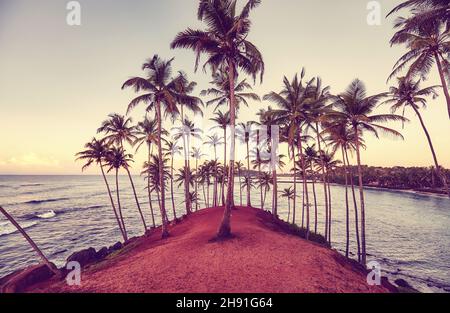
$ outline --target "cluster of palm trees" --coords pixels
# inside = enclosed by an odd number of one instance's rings
[[[148,157],[141,172],[146,178],[153,227],[156,226],[151,196],[156,194],[160,212],[163,238],[168,236],[168,218],[165,193],[170,189],[173,219],[177,219],[174,197],[174,182],[183,189],[186,214],[199,209],[201,201],[207,207],[224,206],[223,218],[217,233],[218,240],[231,236],[231,213],[235,205],[235,176],[238,176],[240,205],[255,206],[251,199],[252,191],[258,189],[261,209],[266,207],[268,192],[272,190],[271,213],[278,216],[278,172],[284,169],[292,173],[293,183],[280,194],[288,200],[288,222],[297,223],[297,207],[301,208],[301,223],[308,239],[310,232],[323,233],[326,240],[331,244],[333,209],[330,174],[338,167],[344,171],[346,223],[346,255],[349,255],[351,202],[353,211],[358,260],[366,265],[366,210],[364,196],[361,150],[365,148],[364,136],[386,134],[402,138],[399,132],[383,124],[408,121],[404,116],[395,114],[396,110],[411,107],[417,116],[425,132],[434,158],[436,171],[448,192],[446,180],[438,163],[431,140],[420,113],[420,107],[426,105],[426,96],[436,96],[438,89],[443,88],[450,109],[447,84],[449,43],[448,36],[448,1],[410,0],[396,8],[393,12],[410,7],[414,13],[407,19],[399,19],[396,23],[398,30],[391,42],[395,44],[406,43],[409,50],[394,67],[392,78],[405,69],[407,75],[398,79],[398,85],[384,93],[369,95],[363,82],[356,78],[342,93],[332,94],[320,77],[306,79],[305,69],[291,79],[284,77],[281,90],[269,92],[261,98],[251,90],[251,85],[242,75],[263,79],[264,63],[261,52],[247,39],[251,28],[250,12],[260,4],[261,0],[248,0],[239,13],[233,0],[199,0],[198,18],[206,27],[199,30],[189,28],[177,34],[170,46],[174,49],[188,49],[195,52],[195,71],[203,57],[207,57],[202,69],[211,69],[212,76],[211,87],[200,92],[200,97],[209,99],[204,103],[199,97],[193,96],[196,84],[189,81],[184,71],[173,74],[172,59],[165,61],[157,55],[145,62],[142,68],[146,76],[127,79],[122,88],[133,88],[139,95],[129,103],[127,114],[140,104],[144,104],[147,112],[144,120],[133,126],[131,118],[112,113],[97,131],[105,136],[101,139],[93,139],[77,157],[87,161],[84,167],[96,163],[101,169],[116,219],[125,241],[127,234],[121,208],[118,181],[118,171],[123,168],[128,176],[145,230],[147,228],[130,171],[132,156],[126,150],[128,145],[136,151],[145,143]],[[189,118],[186,113],[202,115],[204,105],[214,107],[214,115],[210,120],[216,124],[215,132],[206,136]],[[257,120],[237,122],[240,108],[263,100],[271,105],[259,111]],[[435,62],[443,85],[421,89],[415,76],[426,76]],[[116,180],[116,201],[113,197],[104,169],[108,172],[115,170]],[[317,193],[323,193],[324,229],[318,229],[318,212],[321,208]],[[245,147],[245,158],[236,161],[235,153],[237,140]],[[382,104],[390,104],[393,112],[380,114],[374,111]],[[178,154],[183,156],[184,166],[176,171],[173,159]],[[182,126],[165,130],[162,123],[167,119]],[[279,145],[287,145],[288,156],[279,154]],[[221,163],[217,151],[218,146],[223,146],[224,154]],[[212,153],[205,155],[202,150],[206,145]],[[193,145],[192,138],[198,139],[202,145]],[[289,163],[282,162],[287,156]]]

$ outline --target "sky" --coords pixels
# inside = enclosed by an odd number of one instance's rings
[[[121,91],[121,84],[130,77],[143,75],[141,64],[156,53],[165,58],[175,57],[174,70],[184,70],[198,85],[196,94],[207,87],[211,77],[209,72],[194,72],[194,53],[186,50],[171,50],[169,44],[177,33],[188,27],[198,28],[203,26],[196,20],[197,0],[131,0],[81,0],[81,26],[69,26],[66,21],[68,0],[0,0],[0,174],[81,174],[81,163],[74,161],[74,155],[96,134],[96,130],[107,115],[114,112],[125,114],[128,103],[135,95],[132,90]],[[387,0],[379,1],[382,11],[381,26],[370,26],[367,22],[367,0],[265,0],[251,15],[253,26],[249,39],[262,51],[266,67],[263,83],[254,85],[254,91],[262,96],[268,92],[280,90],[283,76],[291,77],[305,67],[307,77],[320,76],[335,94],[342,92],[354,78],[364,80],[370,93],[385,92],[389,86],[386,80],[396,59],[404,52],[402,47],[390,47],[389,40],[394,32],[392,28],[393,18],[383,18],[398,1]],[[400,124],[389,124],[403,133],[405,140],[366,137],[367,150],[362,153],[363,163],[376,166],[432,166],[432,158],[424,135],[415,116],[408,111],[406,116],[412,120],[402,129]],[[439,161],[446,167],[450,167],[450,125],[442,92],[437,100],[430,100],[423,116],[433,140]],[[239,121],[255,120],[255,112],[271,104],[266,102],[251,102],[249,108],[243,108],[239,115]],[[207,108],[201,128],[207,133],[213,124],[206,120],[212,116],[212,108]],[[144,150],[137,154],[133,172],[138,173],[145,156]],[[144,106],[136,109],[131,115],[136,122],[144,116]],[[440,84],[434,69],[425,85]],[[99,169],[92,168],[86,174],[97,174]],[[377,112],[388,112],[388,107],[380,107]]]

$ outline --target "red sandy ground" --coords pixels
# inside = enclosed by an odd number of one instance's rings
[[[255,293],[344,292],[388,292],[385,288],[368,286],[364,275],[359,272],[338,253],[279,230],[257,209],[240,207],[232,213],[232,230],[236,237],[230,240],[221,242],[209,242],[215,234],[223,213],[223,208],[213,208],[196,212],[178,224],[170,227],[171,236],[165,240],[160,240],[160,233],[156,231],[147,237],[138,240],[136,246],[127,251],[84,270],[81,287],[69,287],[63,282],[49,282],[36,287],[32,292],[95,292],[108,293],[112,292],[179,293],[209,293],[214,292],[237,293],[249,292]]]

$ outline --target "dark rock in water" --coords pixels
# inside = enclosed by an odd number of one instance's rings
[[[74,253],[67,258],[67,263],[74,261],[80,263],[81,267],[83,267],[87,265],[96,261],[97,261],[97,254],[95,249],[93,248],[89,248],[84,250],[82,250]]]
[[[111,253],[118,250],[122,249],[123,245],[121,242],[117,242],[117,243],[110,247],[109,246],[108,252]]]
[[[413,289],[413,288],[408,282],[403,279],[397,279],[393,282],[400,287],[411,289]]]
[[[19,293],[25,291],[29,287],[33,285],[47,280],[51,278],[55,274],[44,264],[37,265],[31,266],[23,270],[16,271],[16,272],[8,276],[4,281],[2,279],[2,284],[0,287],[0,293]],[[56,267],[53,263],[52,265],[56,270]]]
[[[103,260],[109,253],[108,248],[106,247],[101,248],[97,253],[96,256],[97,260]]]

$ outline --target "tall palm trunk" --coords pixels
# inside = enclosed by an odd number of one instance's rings
[[[175,206],[174,195],[174,186],[173,182],[174,172],[174,159],[172,155],[171,160],[171,181],[170,185],[171,193],[171,198],[173,214],[174,220],[176,221],[177,219]]]
[[[328,240],[330,245],[331,245],[332,237],[332,199],[331,192],[329,175],[327,169],[327,173],[326,177],[327,181],[328,197],[329,203],[328,207],[329,211],[328,216]]]
[[[216,162],[214,166],[215,172],[214,182],[213,191],[213,206],[216,207],[218,206],[218,173],[217,158],[217,154],[216,147],[214,144],[214,157]]]
[[[227,136],[226,128],[224,128],[224,166],[223,177],[221,185],[221,196],[222,206],[225,206],[225,185],[226,177],[225,172],[227,161],[227,140],[226,136]]]
[[[249,145],[249,141],[246,141],[247,160],[247,207],[251,207],[250,190],[251,192],[250,175],[250,160]]]
[[[150,173],[150,169],[147,173],[147,189],[148,193],[149,205],[151,213],[152,221],[153,228],[157,227],[156,226],[154,215],[151,192],[150,183],[151,176]],[[152,144],[148,143],[148,165],[150,165],[151,159],[152,150],[151,145]]]
[[[240,206],[244,205],[243,204],[242,193],[242,189],[241,174],[241,168],[239,168],[238,171],[239,187],[240,202]]]
[[[277,216],[278,200],[277,195],[278,197],[278,193],[277,172],[277,166],[276,162],[277,158],[276,152],[273,148],[273,143],[271,146],[272,156],[271,155],[272,168],[272,177],[273,183],[272,204],[272,213],[276,218]]]
[[[359,130],[357,126],[354,126],[355,135],[356,139],[356,150],[357,160],[358,172],[359,190],[360,196],[361,218],[361,263],[366,267],[366,244],[365,221],[365,206],[364,195],[362,171],[360,152]]]
[[[183,146],[184,156],[184,160],[185,168],[184,166],[185,174],[184,182],[185,198],[185,203],[186,213],[188,216],[191,212],[191,202],[189,186],[190,178],[189,150],[188,145],[188,138],[186,138],[186,133],[187,129],[185,129],[184,120],[184,107],[185,106],[181,105],[181,112],[182,132]]]
[[[223,238],[230,237],[231,233],[231,212],[233,204],[234,186],[234,170],[235,148],[235,137],[234,133],[236,116],[235,85],[235,67],[234,62],[230,61],[228,65],[229,69],[230,99],[230,120],[231,128],[233,133],[231,137],[230,149],[229,172],[228,176],[229,180],[225,208],[222,221],[218,231],[218,237]]]
[[[345,180],[345,195],[346,215],[346,250],[345,254],[348,259],[349,256],[349,210],[348,189],[348,177],[347,168],[344,151],[344,147],[341,147],[342,156],[344,172]]]
[[[350,167],[350,182],[352,191],[352,195],[354,207],[355,221],[355,231],[356,235],[357,247],[358,262],[361,262],[361,251],[360,242],[359,225],[358,210],[355,191],[353,178],[354,178],[353,170],[350,166],[347,149],[344,149],[347,163],[348,167]]]
[[[435,58],[439,73],[442,85],[446,99],[449,117],[450,119],[450,96],[447,82],[445,76],[441,61],[438,53],[436,51],[435,54]]]
[[[442,172],[439,164],[437,158],[432,142],[431,137],[427,129],[420,113],[415,104],[411,101],[410,104],[418,117],[425,134],[427,138],[430,149],[432,153],[433,158],[435,165],[437,175],[441,178],[443,184],[448,196],[450,197],[450,192],[445,174],[445,173]]]
[[[134,183],[130,172],[128,167],[125,168],[125,169],[128,175],[133,192],[135,200],[140,216],[143,223],[145,233],[147,231],[147,227],[140,205],[137,195]]]
[[[162,122],[161,105],[160,101],[157,101],[156,109],[157,113],[157,120],[158,128],[157,126],[158,144],[158,151],[159,165],[158,163],[159,171],[158,170],[159,177],[159,181],[161,197],[160,202],[160,207],[162,222],[162,238],[168,237],[169,233],[167,228],[167,224],[168,224],[165,206],[165,193],[164,170],[164,166],[162,146]]]
[[[318,217],[318,213],[317,200],[315,186],[315,178],[313,166],[313,165],[312,161],[310,165],[311,172],[313,176],[312,179],[312,185],[314,204],[314,233],[317,234]]]
[[[309,199],[307,181],[306,169],[305,165],[305,161],[303,152],[301,134],[302,136],[302,130],[300,129],[299,135],[300,134],[298,143],[299,147],[298,147],[300,155],[301,161],[302,170],[303,178],[303,186],[305,195],[306,209],[306,237],[307,241],[309,239],[310,227],[310,216]]]
[[[43,253],[38,247],[35,243],[28,235],[25,231],[15,220],[11,215],[9,215],[7,211],[0,206],[0,211],[17,229],[27,241],[35,251],[40,257],[44,263],[48,268],[51,271],[56,275],[60,274],[59,273],[55,266],[52,265]]]
[[[195,203],[195,211],[198,211],[198,204],[199,200],[198,191],[198,160],[196,157],[196,161],[195,166],[196,166],[195,171],[195,182],[194,180],[195,186],[194,184],[195,189],[195,193],[197,197]]]
[[[289,196],[287,197],[288,203],[288,216],[287,220],[289,223],[290,219],[290,215],[291,211],[290,200]]]
[[[108,182],[104,171],[102,162],[100,160],[100,166],[103,178],[106,185],[112,208],[113,208],[114,214],[120,230],[123,238],[125,239],[124,232],[122,227],[122,223],[121,223],[115,206],[110,188],[109,184]]]
[[[328,220],[328,196],[326,183],[325,172],[325,168],[322,155],[321,152],[321,144],[318,121],[317,123],[316,121],[316,131],[318,146],[319,153],[321,164],[322,172],[323,188],[324,192],[325,208],[325,234],[325,238],[328,238],[328,224],[327,226]]]
[[[258,173],[260,179],[261,177],[262,172],[261,169],[261,159],[259,147],[260,143],[260,130],[257,130],[257,157],[256,155],[258,167]],[[260,187],[260,198],[261,210],[265,209],[264,208],[263,197],[263,190],[261,185]]]
[[[118,168],[116,168],[115,172],[116,190],[116,194],[118,206],[119,213],[122,224],[122,227],[124,235],[124,241],[126,242],[128,239],[127,232],[124,220],[122,213],[121,205],[120,200],[119,184],[118,179]]]
[[[297,191],[297,174],[296,159],[295,148],[295,144],[293,144],[292,147],[292,155],[294,167],[294,183],[293,192],[294,196],[293,203],[293,219],[292,224],[295,224],[296,220],[296,209]]]

